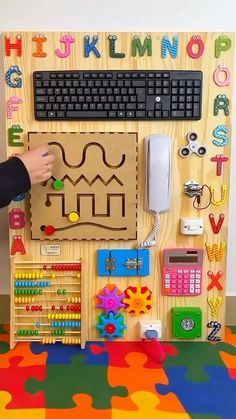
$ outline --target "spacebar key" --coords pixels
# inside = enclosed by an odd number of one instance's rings
[[[70,111],[66,112],[66,118],[81,119],[92,119],[103,118],[107,118],[107,111]]]

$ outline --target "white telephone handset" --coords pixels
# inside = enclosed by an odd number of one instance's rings
[[[143,242],[137,247],[140,249],[153,246],[157,243],[157,237],[160,227],[160,218],[159,214],[170,210],[170,198],[171,170],[171,139],[170,137],[158,134],[154,134],[145,138],[146,171],[146,210],[154,214],[155,218],[154,224],[151,232],[144,242]]]
[[[145,138],[146,160],[146,207],[147,211],[158,213],[169,211],[170,207],[170,195],[171,163],[171,138],[167,136],[154,134]]]

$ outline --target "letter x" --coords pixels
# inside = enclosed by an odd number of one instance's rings
[[[222,277],[223,273],[222,271],[218,271],[216,275],[214,275],[212,271],[208,271],[207,273],[210,279],[211,279],[211,283],[208,285],[207,290],[209,291],[215,286],[219,291],[223,290],[223,288],[221,284],[219,282],[220,278]]]

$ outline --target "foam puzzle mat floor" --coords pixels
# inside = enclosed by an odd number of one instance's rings
[[[0,325],[0,419],[157,419],[236,419],[236,326],[227,327],[224,342],[214,343],[176,342],[162,344],[168,357],[163,366],[146,355],[140,342],[89,342],[83,351],[79,346],[51,345],[43,345],[36,343],[18,343],[14,349],[9,350],[9,327]]]

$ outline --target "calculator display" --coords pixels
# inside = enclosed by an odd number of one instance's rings
[[[169,259],[169,263],[197,263],[198,261],[198,256],[170,256]]]

